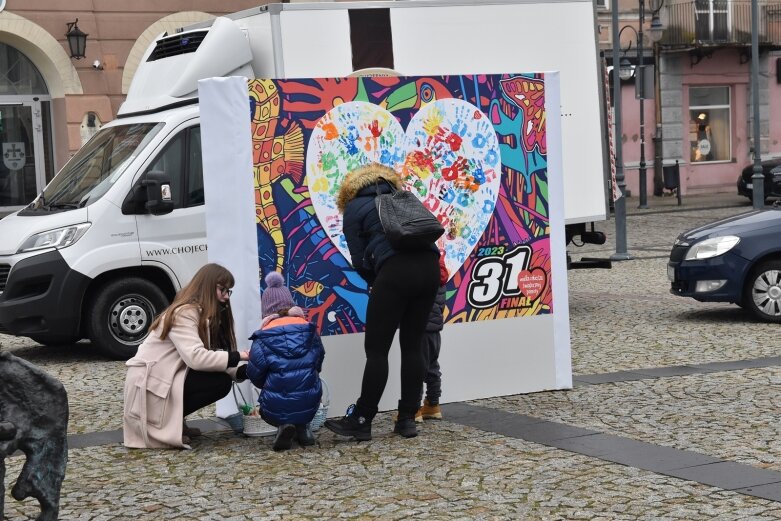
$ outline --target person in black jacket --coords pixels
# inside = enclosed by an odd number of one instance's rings
[[[400,177],[393,169],[379,164],[370,164],[350,172],[345,178],[338,193],[337,206],[343,214],[343,230],[354,268],[368,283],[370,291],[366,317],[365,346],[366,361],[362,382],[360,397],[342,419],[326,421],[324,425],[337,434],[363,440],[371,440],[371,422],[377,411],[388,377],[388,355],[396,329],[399,329],[399,339],[401,350],[401,394],[394,431],[404,437],[413,437],[418,435],[414,419],[419,406],[425,369],[421,342],[439,284],[438,248],[432,243],[429,248],[413,251],[396,251],[385,236],[375,204],[376,192],[389,193],[402,187]]]
[[[425,400],[415,416],[416,423],[428,419],[442,419],[442,414],[439,402],[441,395],[441,372],[438,360],[441,346],[441,334],[444,324],[444,311],[446,299],[445,285],[448,279],[449,274],[444,261],[446,257],[440,256],[439,267],[440,271],[440,286],[430,313],[423,340],[424,366],[426,370],[424,379],[425,385]]]

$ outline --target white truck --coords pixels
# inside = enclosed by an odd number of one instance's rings
[[[562,130],[567,240],[577,235],[589,240],[586,223],[606,219],[606,201],[602,114],[595,17],[592,0],[537,0],[405,1],[271,4],[161,35],[146,51],[117,119],[106,125],[72,158],[29,206],[0,220],[0,333],[29,337],[43,345],[68,344],[85,337],[109,357],[132,357],[155,316],[207,259],[197,83],[199,79],[227,76],[254,78],[341,77],[372,67],[391,68],[405,75],[495,73],[558,70],[561,78]],[[162,200],[160,184],[170,184],[171,200]]]

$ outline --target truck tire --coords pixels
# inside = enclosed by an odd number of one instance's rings
[[[744,308],[750,311],[756,316],[764,321],[781,322],[781,260],[770,260],[760,264],[752,270],[746,280],[742,304]]]
[[[29,336],[30,339],[39,344],[45,346],[52,346],[50,347],[59,346],[72,345],[79,341],[81,337],[75,336],[69,336],[49,335],[43,334],[41,335],[37,335]]]
[[[112,359],[127,360],[136,354],[138,347],[147,335],[149,327],[154,319],[168,304],[168,300],[163,291],[150,281],[135,276],[111,281],[98,290],[88,310],[87,324],[88,334],[93,346]]]

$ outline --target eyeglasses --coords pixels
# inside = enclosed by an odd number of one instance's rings
[[[221,293],[223,295],[229,297],[231,296],[233,291],[231,289],[218,285],[217,288]]]

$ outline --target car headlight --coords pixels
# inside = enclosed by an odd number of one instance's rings
[[[707,239],[693,245],[686,253],[684,260],[695,260],[711,258],[721,255],[725,253],[734,247],[740,242],[740,238],[736,236],[721,236]]]
[[[42,232],[31,236],[24,241],[16,253],[28,252],[41,249],[52,248],[60,249],[71,245],[81,238],[91,225],[91,223],[80,223],[82,224],[73,225]]]

